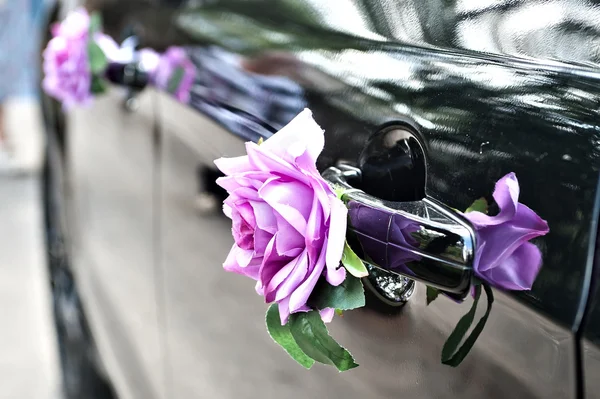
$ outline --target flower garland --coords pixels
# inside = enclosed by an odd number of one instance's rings
[[[216,159],[215,164],[226,175],[216,181],[229,195],[223,205],[224,213],[232,220],[233,246],[223,266],[228,271],[244,275],[256,281],[256,291],[271,305],[266,314],[267,329],[273,339],[298,363],[307,368],[318,362],[335,366],[341,372],[358,366],[351,354],[330,336],[325,325],[332,320],[335,314],[365,306],[364,288],[360,279],[369,274],[363,262],[352,250],[346,241],[348,211],[342,200],[344,190],[329,186],[316,169],[316,161],[324,146],[324,133],[306,109],[273,136],[263,142],[246,144],[246,156]],[[459,322],[442,348],[442,363],[452,366],[460,364],[474,344],[488,318],[493,301],[492,286],[509,290],[530,290],[541,266],[541,252],[529,240],[549,233],[548,224],[528,207],[518,202],[519,186],[515,173],[510,173],[497,182],[493,197],[501,210],[496,216],[487,216],[487,203],[482,199],[476,201],[464,214],[476,231],[478,246],[474,261],[473,306]],[[482,287],[489,299],[486,313],[465,338],[473,322]],[[427,286],[427,304],[436,299],[440,291]]]
[[[184,50],[179,47],[170,47],[162,54],[146,48],[136,51],[125,47],[121,47],[109,36],[102,32],[102,20],[98,13],[88,14],[84,8],[80,8],[68,14],[63,22],[55,24],[52,28],[52,38],[48,43],[43,53],[43,67],[44,77],[42,85],[45,92],[62,103],[66,111],[77,105],[85,106],[90,104],[93,98],[106,92],[108,85],[107,72],[111,64],[126,64],[138,62],[149,75],[149,83],[173,95],[178,101],[188,103],[196,72],[194,64],[189,60]]]

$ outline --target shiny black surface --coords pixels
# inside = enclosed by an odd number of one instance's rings
[[[238,64],[238,69],[253,77],[274,76],[294,81],[304,89],[304,99],[326,133],[326,147],[319,161],[319,167],[324,168],[342,160],[356,163],[369,137],[382,126],[398,121],[413,120],[423,139],[428,165],[427,194],[457,209],[466,209],[473,200],[482,196],[490,198],[494,182],[508,172],[516,172],[522,188],[521,200],[550,222],[551,234],[537,241],[544,255],[544,266],[531,292],[515,294],[535,308],[568,326],[576,324],[586,277],[589,229],[597,180],[600,140],[598,125],[600,102],[600,74],[593,69],[570,68],[506,57],[498,58],[483,54],[435,49],[424,50],[405,44],[377,41],[351,34],[351,26],[331,25],[309,13],[286,13],[287,24],[280,24],[268,15],[284,5],[273,3],[266,14],[241,2],[219,1],[204,8],[182,9],[175,22],[192,43],[210,43],[246,57]],[[245,108],[234,111],[248,113],[265,125],[279,126],[278,122]],[[370,20],[370,13],[360,13],[366,25]],[[239,41],[240,34],[248,40]]]
[[[358,186],[368,193],[383,200],[396,201],[416,201],[425,197],[426,175],[426,161],[421,146],[417,140],[416,133],[407,125],[400,125],[396,124],[384,128],[370,137],[359,157],[357,164],[363,174]]]

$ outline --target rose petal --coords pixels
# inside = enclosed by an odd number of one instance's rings
[[[229,204],[233,204],[241,199],[259,201],[261,200],[258,191],[253,188],[247,187],[240,187],[231,191],[229,196],[226,200]],[[219,184],[218,178],[216,183]]]
[[[343,202],[335,197],[330,197],[331,216],[326,251],[326,262],[327,266],[326,277],[328,282],[335,286],[341,284],[345,278],[345,269],[340,267],[340,262],[343,252],[346,238],[347,220],[347,209]]]
[[[235,255],[235,259],[240,268],[244,268],[248,266],[251,262],[253,258],[253,250],[249,250],[243,249],[238,246],[237,245],[238,249]]]
[[[491,282],[498,287],[509,290],[530,290],[540,270],[542,262],[541,252],[534,244],[527,242],[518,247],[514,252],[499,265],[482,273],[485,280]]]
[[[290,296],[304,280],[308,272],[308,255],[306,251],[303,251],[299,256],[295,258],[295,265],[294,267],[287,276],[277,287],[274,301],[279,301],[286,297]],[[272,281],[276,279],[277,275],[272,279]]]
[[[476,211],[463,214],[475,227],[481,227],[497,225],[512,219],[514,217],[517,210],[518,199],[520,190],[517,178],[515,174],[512,172],[501,178],[496,184],[493,196],[501,211],[495,216],[490,216]]]
[[[232,174],[247,172],[255,170],[255,168],[251,164],[247,155],[237,157],[229,158],[220,158],[213,161],[219,170],[226,175],[234,175]]]
[[[272,208],[268,204],[263,201],[250,201],[250,205],[251,205],[254,211],[256,223],[257,227],[272,234],[275,234],[277,227],[277,221],[274,213]]]
[[[329,323],[332,321],[335,314],[335,309],[333,308],[326,308],[321,310],[320,311],[320,315],[324,323]]]
[[[289,297],[285,298],[278,303],[278,307],[280,316],[281,325],[285,325],[288,321],[290,313],[289,303],[290,299]]]
[[[255,256],[264,256],[266,248],[273,237],[273,234],[259,228],[254,231],[254,248]]]
[[[516,250],[519,246],[536,237],[544,235],[548,233],[548,226],[546,222],[539,217],[536,213],[526,206],[519,203],[514,219],[503,224],[485,228],[478,231],[478,241],[486,243],[486,250],[480,248],[478,258],[475,266],[477,271],[482,272],[491,268],[495,267],[501,263]]]
[[[259,170],[269,172],[274,175],[284,176],[289,179],[308,184],[308,178],[299,170],[293,165],[279,157],[275,154],[268,151],[254,143],[248,142],[246,145],[246,150],[250,161],[253,166],[252,170]]]
[[[298,264],[298,257],[290,259],[284,265],[272,263],[262,268],[270,267],[274,269],[273,277],[269,281],[263,280],[265,299],[268,303],[275,301],[277,293],[276,291],[281,284],[286,280],[295,269]],[[276,301],[279,301],[283,298],[281,297]],[[290,294],[283,296],[285,297]]]
[[[319,200],[315,197],[313,201],[303,242],[309,252],[309,257],[315,262],[322,247],[322,236],[326,231],[326,227],[324,223],[322,209],[320,205]]]
[[[245,256],[240,256],[240,252],[246,252],[238,247],[234,244],[227,257],[223,265],[224,269],[227,271],[232,272],[246,276],[256,280],[258,279],[259,271],[261,264],[262,259],[260,258],[250,259],[252,260],[243,266],[239,264],[238,259]]]
[[[321,207],[323,211],[324,219],[327,220],[330,218],[330,197],[332,196],[336,197],[336,195],[332,188],[319,176],[316,178],[311,178],[310,181],[311,187],[313,190],[315,197],[319,200]]]
[[[288,162],[292,162],[304,153],[308,154],[308,162],[314,165],[317,159],[324,147],[324,133],[320,126],[315,122],[309,109],[305,109],[275,134],[265,141],[262,145],[265,149],[272,152]],[[289,151],[289,149],[295,149],[295,151]]]
[[[307,224],[307,220],[311,207],[313,192],[308,186],[297,181],[283,182],[279,180],[266,183],[259,191],[259,196],[301,234],[305,233]]]
[[[259,276],[260,280],[263,284],[263,291],[268,283],[282,266],[289,262],[289,258],[282,256],[278,255],[275,247],[278,233],[276,233],[265,248],[263,261],[260,270]]]
[[[306,246],[304,237],[280,215],[276,215],[277,223],[277,229],[279,237],[276,243],[276,250],[279,255],[289,256],[293,253],[297,253],[298,248],[301,252]]]
[[[309,264],[309,271],[307,276],[303,283],[291,294],[289,304],[291,313],[299,309],[306,304],[306,303],[325,267],[325,250],[323,249],[320,254],[314,266]],[[323,248],[327,247],[327,239],[325,239],[324,246]]]

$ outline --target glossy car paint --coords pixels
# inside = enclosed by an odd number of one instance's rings
[[[171,44],[183,44],[199,70],[190,104],[181,105],[165,94],[148,89],[139,95],[134,113],[123,107],[128,92],[118,87],[91,108],[69,114],[68,150],[73,208],[73,259],[85,306],[106,367],[122,398],[205,397],[394,397],[560,397],[593,396],[593,359],[599,359],[593,311],[585,312],[592,274],[598,175],[600,77],[595,49],[598,27],[596,9],[584,2],[352,1],[230,1],[194,2],[93,0],[87,5],[104,13],[107,31],[118,39],[135,32],[145,46],[162,49]],[[266,335],[263,320],[265,308],[246,279],[223,272],[220,266],[232,242],[227,219],[206,211],[207,196],[198,196],[198,170],[212,165],[214,157],[241,155],[244,140],[268,137],[304,107],[310,107],[326,135],[326,146],[318,165],[321,170],[340,161],[357,163],[369,137],[383,125],[404,124],[416,130],[427,160],[426,194],[454,208],[465,209],[474,198],[490,195],[495,180],[513,170],[521,180],[521,200],[548,220],[552,233],[536,242],[544,254],[544,267],[531,292],[515,294],[495,293],[497,300],[488,325],[468,359],[457,370],[439,364],[441,344],[468,306],[441,299],[426,308],[422,284],[405,307],[392,310],[372,299],[366,309],[347,313],[331,325],[332,334],[353,351],[361,367],[344,375],[319,367],[307,372],[296,366]],[[413,184],[409,168],[404,181],[390,181],[389,185]],[[585,334],[583,361],[576,338]],[[580,328],[585,313],[588,331]]]

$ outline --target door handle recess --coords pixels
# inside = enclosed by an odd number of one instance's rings
[[[473,261],[476,248],[475,234],[473,229],[465,219],[452,209],[427,196],[420,201],[398,202],[384,201],[351,186],[348,181],[360,179],[361,175],[360,169],[346,165],[327,168],[323,174],[324,179],[334,185],[341,186],[348,190],[341,198],[348,208],[348,241],[359,257],[373,266],[396,273],[437,288],[458,299],[464,298],[469,291],[473,274]]]

